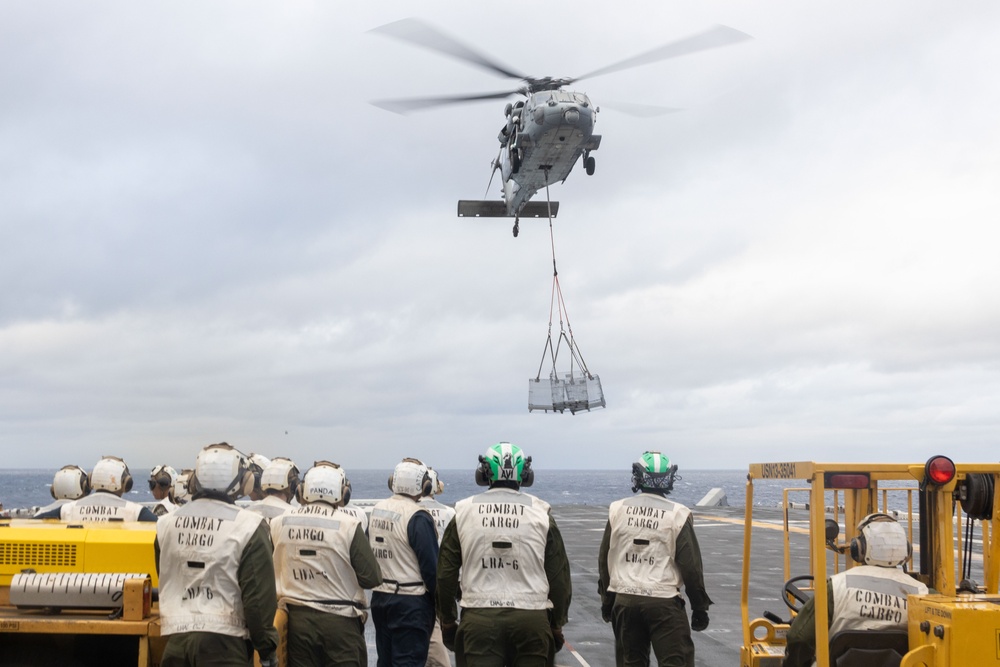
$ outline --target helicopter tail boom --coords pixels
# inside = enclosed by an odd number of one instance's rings
[[[498,200],[459,200],[458,205],[458,217],[513,217],[518,216],[522,218],[549,218],[551,206],[551,216],[554,217],[558,214],[559,202],[527,202],[518,213],[509,213],[506,202]]]

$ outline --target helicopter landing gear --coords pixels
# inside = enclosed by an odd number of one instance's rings
[[[518,237],[519,233],[519,217],[515,217],[515,222],[512,229],[513,237]]]
[[[583,163],[585,168],[586,173],[589,175],[593,175],[595,171],[596,161],[594,157],[587,155],[584,159]]]
[[[514,174],[518,173],[522,162],[521,153],[520,149],[515,148],[511,150],[510,156],[511,160],[511,173]]]

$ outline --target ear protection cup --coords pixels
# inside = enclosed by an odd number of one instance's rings
[[[488,464],[483,455],[479,455],[479,465],[475,471],[475,481],[478,486],[489,486],[491,479],[491,472]]]
[[[528,487],[532,486],[534,479],[534,474],[531,465],[532,458],[529,456],[525,458],[524,465],[523,465],[520,485],[523,487]]]
[[[854,561],[860,564],[864,564],[865,556],[867,549],[866,541],[863,535],[859,535],[858,537],[852,539],[850,543],[850,555]]]
[[[342,506],[350,503],[352,489],[350,481],[345,478],[345,482],[343,486],[343,493],[342,495],[343,499]]]

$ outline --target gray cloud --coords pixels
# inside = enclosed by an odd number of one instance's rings
[[[995,295],[1000,132],[994,119],[1000,88],[994,73],[1000,10],[989,2],[919,10],[901,2],[804,4],[778,1],[681,7],[643,1],[626,7],[509,4],[536,17],[512,33],[464,3],[435,2],[418,12],[405,2],[370,6],[203,3],[5,5],[0,11],[0,179],[0,281],[0,438],[10,467],[89,464],[101,454],[120,453],[134,465],[189,465],[201,444],[225,439],[245,449],[307,461],[327,457],[354,467],[387,467],[406,454],[459,468],[489,443],[506,438],[526,446],[540,467],[622,467],[645,447],[667,451],[683,467],[736,467],[764,459],[920,459],[938,451],[965,461],[995,456],[1000,398],[1000,313]],[[578,416],[527,414],[527,380],[538,372],[548,325],[552,276],[548,224],[525,220],[515,241],[508,222],[454,218],[455,200],[484,195],[503,105],[495,102],[397,117],[366,103],[371,99],[497,90],[506,83],[458,62],[365,31],[413,13],[534,76],[579,74],[720,22],[750,33],[755,41],[587,81],[584,88],[603,109],[595,177],[577,171],[550,192],[563,206],[554,227],[560,279],[574,332],[591,369],[602,377],[609,408]],[[684,112],[639,120],[614,111],[612,101],[682,107]]]

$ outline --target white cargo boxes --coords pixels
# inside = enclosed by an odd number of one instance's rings
[[[529,378],[529,412],[538,410],[563,413],[568,409],[572,414],[606,406],[605,400],[599,376],[584,373],[579,372],[552,373],[549,378]]]

